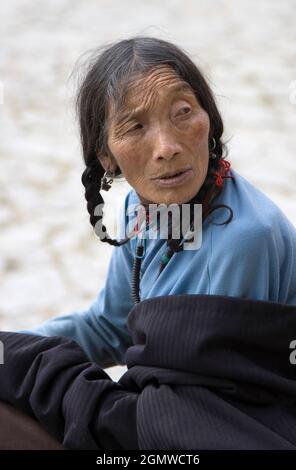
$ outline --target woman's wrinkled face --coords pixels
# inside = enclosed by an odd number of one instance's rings
[[[127,181],[137,193],[142,203],[162,203],[169,204],[174,203],[181,204],[187,202],[198,192],[206,177],[208,168],[209,157],[208,140],[210,123],[208,115],[198,102],[190,85],[180,79],[169,66],[161,66],[138,80],[130,90],[124,106],[120,113],[110,113],[110,124],[108,136],[108,146],[116,162]],[[159,178],[167,173],[175,174],[181,171],[180,178]]]

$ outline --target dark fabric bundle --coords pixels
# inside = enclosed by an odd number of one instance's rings
[[[67,448],[74,449],[288,449],[296,449],[296,367],[290,359],[292,341],[296,339],[296,306],[230,297],[185,294],[157,297],[145,300],[134,306],[128,317],[128,325],[134,343],[126,352],[127,371],[118,382],[113,382],[97,364],[89,362],[83,351],[75,342],[63,337],[44,337],[6,332],[0,333],[0,338],[4,344],[4,365],[0,365],[0,400],[10,403],[34,417]]]

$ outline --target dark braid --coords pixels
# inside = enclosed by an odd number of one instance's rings
[[[210,162],[207,176],[203,185],[199,192],[196,196],[198,202],[203,204],[202,213],[203,222],[214,210],[224,207],[229,210],[230,214],[229,218],[224,222],[219,224],[212,222],[215,225],[222,225],[230,223],[233,217],[233,213],[232,209],[228,206],[223,204],[212,206],[213,202],[221,192],[223,188],[223,180],[229,178],[234,178],[231,174],[227,174],[227,172],[230,167],[230,163],[225,160],[224,158],[220,158]],[[220,184],[216,184],[219,182],[220,180]]]
[[[101,180],[104,174],[104,170],[96,157],[87,166],[82,175],[81,180],[85,188],[85,196],[87,203],[87,209],[90,215],[90,222],[102,242],[106,242],[113,246],[120,246],[128,242],[131,238],[127,237],[120,241],[109,238],[105,225],[103,223],[103,214],[99,215],[95,215],[95,208],[100,204],[102,210],[104,205],[104,201],[100,191]]]

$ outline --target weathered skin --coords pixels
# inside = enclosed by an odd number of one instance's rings
[[[105,169],[113,170],[119,166],[128,183],[134,188],[143,203],[162,203],[169,204],[174,203],[181,204],[187,202],[195,195],[202,185],[207,174],[209,158],[208,139],[210,124],[208,115],[198,102],[191,88],[175,92],[173,88],[184,83],[176,74],[174,70],[167,66],[161,66],[144,76],[139,78],[129,90],[124,109],[119,113],[115,113],[111,105],[109,115],[109,123],[108,144],[111,156],[98,156]],[[187,166],[193,168],[190,178],[180,186],[167,188],[161,187],[152,179],[165,172],[174,171]],[[131,112],[138,111],[139,107],[145,110],[136,116],[130,116]]]

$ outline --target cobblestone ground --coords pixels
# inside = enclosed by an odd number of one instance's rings
[[[2,103],[0,107],[1,130],[0,217],[0,328],[8,330],[31,327],[50,317],[87,307],[104,284],[111,247],[99,243],[88,222],[80,176],[83,169],[76,123],[72,106],[75,84],[69,77],[77,59],[82,53],[107,41],[119,40],[136,34],[151,35],[174,41],[186,50],[209,78],[225,121],[225,138],[229,140],[229,159],[237,170],[271,197],[296,225],[295,187],[296,169],[296,100],[295,96],[296,56],[295,0],[264,0],[160,1],[66,0],[29,1],[5,0],[1,4],[1,49],[0,54]],[[115,205],[121,200],[129,188],[124,182],[112,190],[105,199]],[[115,379],[125,371],[125,366],[106,369]]]

